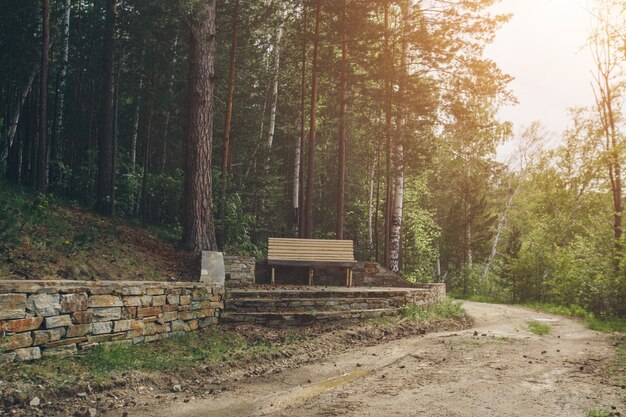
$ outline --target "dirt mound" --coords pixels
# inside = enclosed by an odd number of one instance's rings
[[[57,206],[50,206],[36,215],[25,217],[18,230],[14,230],[11,241],[0,242],[0,279],[47,280],[60,279],[83,280],[155,280],[188,281],[197,279],[198,261],[193,253],[181,250],[172,242],[168,242],[152,234],[146,229],[130,225],[119,219],[110,219],[99,216],[92,212]]]

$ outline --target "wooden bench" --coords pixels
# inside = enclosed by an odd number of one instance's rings
[[[308,284],[312,285],[314,267],[342,267],[346,268],[346,286],[352,286],[352,269],[356,262],[354,258],[353,243],[351,240],[332,240],[310,239],[278,238],[268,238],[268,264],[272,266],[271,283],[275,285],[275,266],[297,266],[308,267]]]

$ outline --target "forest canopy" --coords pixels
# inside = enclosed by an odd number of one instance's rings
[[[483,53],[510,16],[493,14],[491,7],[497,0],[256,0],[252,1],[44,0],[0,0],[0,169],[7,182],[114,216],[168,229],[189,249],[262,255],[269,236],[353,239],[357,258],[377,261],[415,281],[445,281],[453,292],[466,296],[481,295],[508,301],[546,301],[612,315],[626,315],[626,261],[621,221],[623,209],[621,174],[625,128],[623,119],[626,3],[616,0],[597,0],[593,13],[594,29],[588,38],[596,63],[590,78],[598,101],[594,107],[571,109],[571,122],[556,148],[545,147],[546,133],[539,123],[525,126],[512,159],[505,164],[496,158],[497,146],[513,139],[514,126],[496,116],[501,106],[516,103],[508,84],[513,80]]]

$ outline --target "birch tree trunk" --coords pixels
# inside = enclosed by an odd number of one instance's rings
[[[5,143],[0,156],[0,163],[4,162],[7,158],[9,149],[13,146],[21,114],[21,111],[31,90],[34,79],[38,73],[40,64],[38,63],[33,65],[27,81],[22,88],[20,92],[20,96],[13,112],[9,128],[7,141]]]
[[[392,58],[390,49],[389,8],[389,0],[385,0],[384,3],[384,60],[384,67],[383,71],[385,75],[385,127],[386,149],[386,175],[385,220],[384,224],[385,228],[384,241],[384,260],[383,262],[385,266],[390,266],[390,253],[391,220],[393,192],[392,165],[392,139],[391,134],[392,112],[392,74],[394,64]]]
[[[138,136],[140,115],[141,105],[141,98],[143,87],[143,73],[140,78],[138,89],[138,93],[135,100],[135,104],[133,122],[131,136],[130,154],[131,164],[131,171],[133,174],[136,172],[137,150],[137,142]]]
[[[313,238],[314,232],[314,185],[315,163],[316,131],[317,90],[318,52],[319,47],[320,29],[321,0],[317,0],[316,4],[314,44],[312,64],[311,97],[311,102],[309,126],[309,133],[307,179],[305,221],[305,238]]]
[[[272,102],[270,110],[269,129],[267,143],[268,147],[271,148],[273,143],[275,131],[278,94],[279,80],[281,41],[284,28],[284,17],[281,11],[280,22],[277,30],[275,43],[274,47],[275,51],[274,60],[274,75],[272,93]]]
[[[212,165],[211,161],[214,101],[213,97],[214,87],[214,76],[215,20],[215,0],[193,2],[188,22],[190,31],[189,82],[186,132],[184,146],[184,169],[183,233],[182,242],[184,247],[197,252],[206,250],[211,251],[217,249],[213,218],[212,187]]]
[[[492,263],[497,253],[497,249],[501,232],[503,228],[507,221],[507,216],[508,212],[512,206],[513,200],[515,196],[519,192],[523,179],[523,175],[519,180],[519,182],[515,189],[511,194],[508,199],[502,214],[498,222],[492,244],[491,250],[488,258],[483,269],[481,276],[481,281],[485,280],[489,272]]]
[[[49,5],[49,0],[42,0],[42,32],[41,55],[40,80],[39,103],[39,132],[37,158],[36,191],[41,194],[45,194],[48,187],[48,170],[49,148],[47,129],[47,99],[48,77],[48,71],[49,59],[48,55],[49,35],[49,16],[50,12]]]
[[[398,114],[398,129],[400,136],[396,141],[394,149],[394,186],[389,247],[389,263],[390,269],[394,272],[399,272],[400,268],[401,254],[404,188],[404,143],[407,139],[406,113],[403,106],[407,99],[407,87],[409,72],[407,59],[408,51],[409,24],[411,12],[411,0],[406,0],[401,5],[401,9],[403,21],[402,47],[399,84],[399,96],[402,101],[400,104]]]

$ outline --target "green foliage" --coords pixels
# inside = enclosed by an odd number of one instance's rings
[[[615,332],[626,333],[626,319],[622,318],[611,317],[607,318],[598,318],[593,316],[586,319],[586,323],[589,328],[593,330],[610,333]]]
[[[241,336],[231,333],[225,333],[216,328],[212,328],[205,332],[190,332],[154,343],[146,344],[112,343],[95,347],[82,356],[70,358],[44,358],[30,364],[21,362],[9,365],[0,365],[3,375],[10,376],[23,382],[46,383],[46,387],[52,388],[76,382],[83,377],[91,381],[108,379],[113,375],[133,370],[154,371],[175,371],[202,364],[228,364],[244,359],[273,354],[276,348],[267,342],[249,343]]]
[[[547,303],[527,302],[522,304],[525,307],[548,313],[572,317],[581,318],[590,329],[605,332],[617,332],[626,333],[626,319],[618,317],[604,316],[598,316],[591,312],[590,312],[579,306],[575,305],[566,306],[562,305],[558,305]]]
[[[440,319],[450,319],[461,318],[466,314],[460,303],[449,298],[446,298],[438,303],[428,305],[424,307],[416,304],[412,304],[405,307],[401,310],[400,315],[405,319],[423,324],[428,322]]]
[[[481,294],[474,294],[466,296],[463,295],[462,292],[456,291],[450,292],[450,297],[457,299],[461,299],[476,302],[484,303],[501,304],[505,304],[509,302],[505,299],[500,298]]]
[[[248,345],[244,338],[230,333],[224,333],[212,328],[212,331],[200,334],[195,332],[186,333],[155,344],[130,344],[126,343],[101,345],[88,352],[81,360],[81,364],[85,366],[89,372],[97,376],[101,376],[116,372],[123,372],[131,370],[179,370],[200,363],[227,363],[248,349],[261,351],[266,349]]]
[[[551,326],[541,322],[533,320],[528,323],[528,327],[529,331],[537,335],[546,335],[550,334],[552,330]]]
[[[597,407],[591,409],[587,412],[586,417],[613,417],[617,415],[612,412],[603,410],[604,409],[598,408]]]
[[[412,282],[431,282],[436,273],[435,268],[437,259],[439,255],[437,244],[441,237],[441,229],[436,220],[433,211],[428,209],[433,197],[427,183],[429,172],[424,172],[417,176],[412,176],[407,179],[405,193],[405,223],[404,228],[405,232],[403,249],[405,258],[403,272]]]

